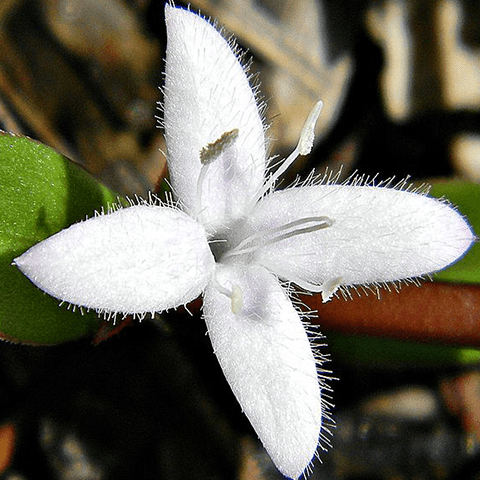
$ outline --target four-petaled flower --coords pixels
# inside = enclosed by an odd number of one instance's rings
[[[273,192],[276,182],[297,156],[307,154],[312,147],[314,126],[322,105],[316,104],[302,131],[297,148],[274,173],[268,170],[264,127],[254,91],[231,43],[226,42],[213,26],[195,13],[166,5],[166,18],[168,38],[163,110],[169,174],[178,205],[144,203],[97,216],[62,231],[35,246],[14,261],[36,286],[60,300],[107,313],[140,314],[164,311],[188,303],[203,293],[203,313],[215,352],[231,388],[278,469],[288,477],[299,478],[314,457],[322,427],[322,382],[318,382],[316,361],[298,311],[288,296],[289,283],[308,291],[320,292],[326,302],[339,289],[362,284],[380,284],[436,271],[453,262],[469,248],[474,236],[464,219],[446,203],[399,188],[388,188],[358,183],[337,185],[324,181]]]

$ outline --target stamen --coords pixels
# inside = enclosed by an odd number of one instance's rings
[[[252,252],[264,246],[273,244],[292,237],[298,235],[309,233],[322,229],[327,228],[333,225],[333,220],[325,216],[319,217],[307,217],[289,223],[276,228],[253,234],[242,241],[234,248],[225,254],[224,258]]]
[[[325,281],[321,284],[314,283],[299,277],[290,271],[282,271],[281,267],[276,264],[274,270],[278,276],[295,284],[299,287],[307,292],[321,293],[323,303],[328,302],[342,285],[343,281],[343,277],[336,277]],[[268,269],[268,265],[266,265]]]
[[[232,146],[238,137],[239,131],[236,127],[230,131],[223,133],[220,138],[202,148],[199,154],[200,160],[202,165],[197,182],[197,190],[196,194],[197,200],[197,218],[199,218],[202,212],[202,201],[203,187],[209,166],[227,149]]]
[[[323,107],[323,101],[318,101],[311,111],[302,129],[298,143],[293,152],[287,157],[282,164],[268,179],[255,197],[255,203],[268,191],[274,188],[277,181],[284,172],[292,165],[299,155],[306,155],[310,153],[313,147],[314,135],[315,126]]]
[[[231,309],[232,313],[237,314],[241,311],[243,304],[243,293],[241,287],[238,285],[233,285],[232,290],[229,289],[221,285],[218,281],[215,274],[213,276],[213,282],[218,291],[222,294],[230,298],[231,302]]]

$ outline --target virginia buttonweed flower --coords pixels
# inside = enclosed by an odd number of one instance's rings
[[[442,269],[464,254],[475,238],[465,220],[446,203],[403,188],[389,188],[359,181],[338,185],[320,180],[274,192],[277,180],[298,155],[308,154],[312,146],[314,126],[322,105],[316,104],[302,131],[297,149],[273,173],[268,168],[267,147],[261,109],[233,44],[225,41],[212,25],[194,13],[166,5],[166,18],[168,38],[163,113],[170,177],[177,204],[143,203],[96,216],[62,231],[36,245],[14,261],[34,284],[57,299],[103,312],[141,315],[176,308],[203,294],[203,313],[215,352],[231,388],[278,469],[288,477],[298,478],[311,462],[321,436],[326,404],[322,399],[323,382],[318,380],[316,362],[298,310],[288,296],[291,283],[311,292],[320,292],[326,302],[340,289],[407,279]]]

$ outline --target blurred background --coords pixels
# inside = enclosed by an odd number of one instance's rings
[[[273,154],[285,156],[292,151],[311,107],[319,98],[326,104],[317,126],[316,147],[311,155],[298,161],[283,184],[310,173],[342,170],[342,180],[356,171],[372,176],[406,178],[421,182],[439,178],[460,178],[474,182],[480,181],[480,2],[476,0],[200,0],[190,2],[191,8],[217,20],[254,59],[250,70],[260,78]],[[71,480],[92,479],[280,479],[244,418],[217,365],[200,316],[178,312],[151,323],[134,324],[106,342],[93,347],[90,339],[50,348],[0,344],[0,473],[7,480],[47,478]],[[162,0],[0,0],[0,128],[40,140],[74,160],[120,194],[146,196],[166,174],[163,133],[155,119],[163,81],[165,32]],[[347,341],[326,335],[331,347],[321,347],[332,359],[325,367],[332,371],[334,435],[326,438],[334,447],[319,453],[323,463],[316,461],[311,479],[480,479],[480,376],[475,362],[459,362],[457,357],[419,345],[414,356],[375,356],[368,345],[358,356],[334,354],[350,350]]]

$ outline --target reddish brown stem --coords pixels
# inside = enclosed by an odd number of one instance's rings
[[[358,296],[353,292],[353,300],[334,299],[324,305],[320,295],[308,296],[301,298],[311,308],[318,311],[318,318],[314,317],[313,322],[321,325],[322,332],[333,331],[350,334],[363,334],[371,336],[420,341],[435,341],[451,344],[476,346],[480,347],[480,286],[447,284],[435,282],[424,284],[420,287],[412,285],[402,287],[400,292],[380,290],[380,299],[374,294]]]

